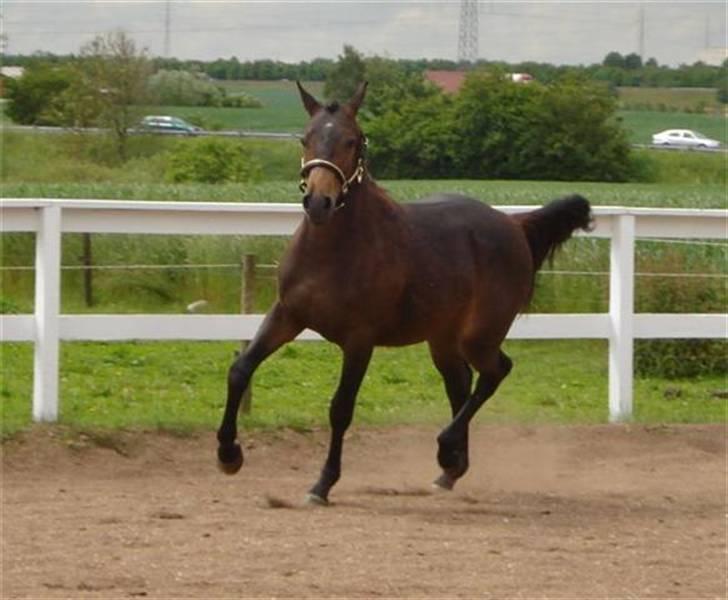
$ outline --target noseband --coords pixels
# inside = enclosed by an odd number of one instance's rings
[[[340,198],[346,195],[354,182],[361,183],[365,173],[365,160],[364,156],[367,145],[367,139],[364,137],[362,152],[357,161],[357,166],[352,175],[347,178],[341,168],[333,162],[319,158],[315,158],[305,162],[302,157],[300,173],[301,179],[299,186],[300,192],[305,192],[307,188],[307,183],[306,178],[312,169],[319,167],[324,167],[336,174],[340,181],[342,187],[341,188]],[[344,204],[343,200],[339,200],[337,204],[336,208],[341,208]]]

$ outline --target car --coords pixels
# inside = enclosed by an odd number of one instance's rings
[[[184,120],[178,117],[168,116],[145,116],[141,122],[141,128],[145,130],[151,130],[161,132],[179,133],[193,135],[201,131],[201,128],[191,124]]]
[[[685,129],[671,129],[657,133],[652,136],[652,144],[658,146],[672,146],[702,148],[720,148],[720,142],[709,138],[701,133],[696,131]]]

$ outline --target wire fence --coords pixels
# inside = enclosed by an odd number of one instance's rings
[[[210,264],[142,264],[120,265],[62,265],[61,270],[72,271],[96,270],[103,271],[160,270],[224,269],[241,269],[241,265],[233,263],[214,263]],[[728,279],[728,273],[699,273],[677,272],[635,272],[636,277],[690,278],[719,279]],[[540,270],[538,275],[582,276],[607,277],[610,271],[557,270]],[[30,265],[22,266],[0,266],[0,271],[34,271],[35,267]],[[271,264],[256,264],[256,269],[269,270],[274,270],[278,268],[278,263]]]

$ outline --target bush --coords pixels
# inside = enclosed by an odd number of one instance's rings
[[[171,182],[198,182],[202,183],[247,182],[259,180],[262,175],[262,167],[258,160],[251,156],[239,142],[210,138],[192,140],[182,140],[170,153],[166,175]]]
[[[165,70],[160,70],[148,79],[148,89],[151,96],[159,105],[188,106],[220,106],[224,95],[224,91],[209,81],[206,76],[185,71]]]
[[[638,375],[677,378],[724,374],[728,369],[728,353],[724,340],[697,339],[659,340],[635,340],[635,371]],[[674,312],[715,313],[723,312],[726,304],[726,291],[722,281],[710,278],[646,277],[639,280],[636,290],[636,304],[638,312],[670,313]],[[649,261],[644,267],[655,272],[672,273],[684,273],[709,271],[709,260],[702,260],[696,251],[689,254],[674,248],[669,248],[662,252],[650,252]]]
[[[221,107],[240,108],[262,108],[263,104],[260,100],[248,94],[242,92],[231,96],[223,96]]]
[[[367,126],[371,140],[371,157],[377,174],[384,177],[561,180],[584,181],[625,181],[641,177],[641,173],[632,156],[626,133],[615,119],[616,101],[604,87],[573,78],[568,78],[548,86],[537,84],[524,85],[511,82],[501,71],[471,74],[456,97],[430,91],[421,96],[400,94],[397,102],[386,103],[381,113],[372,117]]]

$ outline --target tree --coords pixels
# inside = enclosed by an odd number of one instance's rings
[[[643,65],[642,60],[639,54],[635,53],[630,53],[624,57],[624,68],[628,70],[634,70],[641,69]]]
[[[326,79],[324,90],[324,94],[327,99],[333,101],[346,102],[353,96],[360,82],[364,80],[366,68],[363,57],[353,46],[345,45],[343,50],[343,54],[339,56],[337,61],[329,72]]]
[[[440,93],[420,97],[405,94],[395,102],[385,104],[383,114],[372,116],[366,126],[370,139],[370,155],[374,174],[388,178],[423,178],[428,177],[616,181],[628,180],[637,174],[626,135],[614,118],[616,102],[604,85],[596,85],[572,74],[548,86],[536,83],[525,86],[510,82],[504,70],[476,72],[469,76],[459,94],[453,97]]]
[[[624,68],[625,64],[625,59],[619,52],[613,51],[608,53],[604,59],[602,64],[606,67],[611,67]]]
[[[116,31],[96,38],[81,48],[80,55],[74,66],[75,82],[66,98],[65,108],[67,115],[75,115],[75,120],[93,120],[100,126],[108,129],[114,138],[119,158],[126,161],[129,129],[138,123],[141,116],[140,106],[147,100],[147,80],[152,69],[145,50],[138,50],[133,40],[124,31]]]
[[[68,68],[41,63],[27,68],[23,76],[17,79],[6,79],[8,104],[6,108],[6,114],[16,123],[28,125],[53,125],[58,123],[54,115],[54,105],[58,99],[71,84],[72,78]]]

